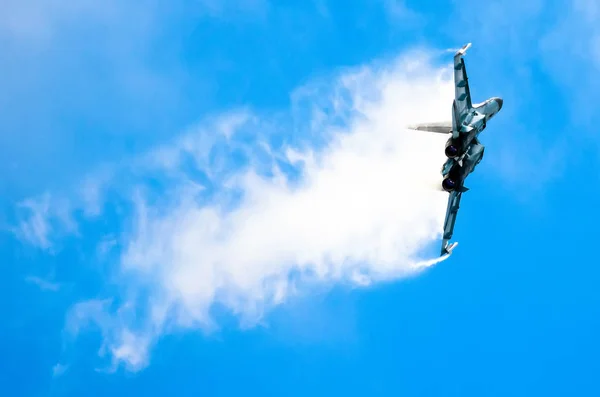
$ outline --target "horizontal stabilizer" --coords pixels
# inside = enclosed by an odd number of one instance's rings
[[[452,133],[452,121],[443,122],[434,122],[412,125],[406,127],[409,129],[423,131],[438,133],[448,134]]]

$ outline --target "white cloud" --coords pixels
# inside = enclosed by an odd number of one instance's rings
[[[157,19],[167,15],[160,4],[146,0],[108,0],[104,1],[84,0],[69,2],[58,0],[3,0],[3,11],[0,15],[0,35],[18,41],[22,44],[33,44],[37,42],[49,43],[67,30],[74,27],[88,29],[93,25],[102,29],[105,35],[119,34],[136,32],[146,35],[151,32]],[[170,12],[183,12],[212,17],[228,18],[234,15],[263,15],[269,7],[267,0],[238,0],[234,1],[222,0],[200,0],[188,1],[184,0],[170,8]],[[131,40],[129,36],[120,39]],[[134,17],[136,23],[130,23]]]
[[[384,7],[387,13],[396,23],[399,22],[407,23],[408,22],[423,22],[422,15],[418,13],[412,9],[408,7],[405,0],[384,0]]]
[[[56,378],[62,376],[67,370],[68,368],[69,367],[60,363],[58,363],[53,366],[52,371],[53,377]]]
[[[0,36],[15,41],[22,46],[43,44],[48,45],[54,44],[58,40],[64,40],[66,35],[73,34],[75,28],[78,34],[86,35],[94,32],[97,40],[94,45],[103,46],[102,40],[109,38],[114,39],[118,36],[130,46],[132,40],[144,35],[148,39],[154,28],[153,24],[160,13],[158,5],[154,2],[145,0],[137,1],[126,0],[122,1],[110,0],[100,2],[92,0],[82,0],[74,2],[67,2],[60,0],[4,0],[3,5],[4,12],[0,15]],[[133,17],[137,23],[131,23]],[[138,37],[127,37],[133,35]]]
[[[72,234],[77,232],[77,225],[74,220],[71,213],[72,209],[68,200],[61,198],[57,199],[47,192],[38,197],[26,199],[18,203],[17,207],[19,214],[18,226],[12,229],[13,234],[19,239],[32,245],[38,248],[53,253],[54,249],[53,239],[58,237],[64,233]]]
[[[567,10],[562,8],[556,19],[556,23],[549,29],[540,42],[541,49],[549,66],[548,70],[558,82],[568,87],[570,94],[575,86],[577,93],[593,94],[596,90],[586,90],[586,86],[592,84],[596,88],[593,77],[586,85],[581,85],[581,73],[594,77],[600,69],[600,28],[597,22],[600,15],[600,7],[596,1],[590,0],[573,0]],[[569,60],[565,62],[565,54],[570,56]]]
[[[50,226],[48,220],[49,203],[50,199],[49,194],[45,194],[38,200],[29,199],[19,203],[18,207],[24,210],[27,214],[26,219],[22,220],[18,228],[14,230],[16,235],[23,240],[33,245],[45,249],[51,248],[50,233]]]
[[[359,286],[409,275],[433,263],[424,252],[434,243],[436,255],[448,195],[438,190],[446,136],[406,130],[403,126],[418,121],[447,120],[453,92],[450,69],[435,69],[425,53],[416,51],[399,58],[347,71],[323,86],[298,90],[294,96],[295,103],[311,104],[298,126],[280,121],[291,117],[262,117],[249,111],[229,113],[194,133],[188,133],[171,146],[157,149],[161,159],[145,170],[153,178],[176,175],[176,183],[161,188],[159,198],[149,198],[151,185],[136,190],[133,230],[122,236],[123,246],[119,278],[122,282],[123,304],[116,314],[110,314],[107,304],[94,301],[76,306],[70,325],[93,319],[103,330],[107,351],[111,352],[115,364],[122,362],[135,371],[147,365],[150,346],[165,332],[182,327],[212,330],[214,310],[224,309],[239,316],[243,326],[254,326],[268,308],[281,303],[289,296],[317,284],[344,283]],[[296,144],[280,146],[268,143],[275,133],[287,133],[293,129],[321,135],[326,143],[318,148]],[[207,198],[205,190],[183,166],[185,158],[190,158],[209,178],[213,195]],[[231,157],[241,150],[249,159],[239,171],[231,171]]]
[[[35,276],[29,276],[25,278],[25,282],[31,283],[39,287],[41,290],[46,291],[51,291],[55,292],[59,290],[60,289],[60,285],[59,283],[55,283],[39,277]]]
[[[74,21],[81,17],[88,18],[101,19],[111,7],[101,6],[97,2],[86,0],[73,3],[69,5],[64,2],[53,0],[30,1],[24,0],[5,0],[3,6],[4,12],[0,16],[0,33],[19,40],[50,40],[56,31],[57,27],[64,23]]]
[[[253,22],[262,18],[266,2],[254,0],[231,1],[187,0],[172,2],[158,2],[151,0],[76,0],[6,0],[1,2],[0,23],[0,40],[3,56],[0,66],[0,108],[12,110],[0,113],[0,156],[6,161],[0,162],[1,187],[10,191],[13,197],[31,194],[42,186],[72,184],[74,180],[100,163],[126,153],[131,146],[147,149],[157,142],[166,139],[163,135],[173,125],[179,126],[188,122],[192,109],[213,106],[216,87],[212,82],[221,69],[217,66],[220,50],[205,52],[205,45],[189,38],[199,25],[211,29],[211,36],[224,31],[207,22],[213,14],[211,4],[217,3],[219,19]],[[200,61],[200,69],[182,57],[182,50],[200,46],[193,64]],[[94,200],[93,186],[88,186],[89,199]],[[76,141],[82,134],[86,136],[84,142]],[[26,117],[34,112],[36,117]]]
[[[585,130],[592,129],[597,124],[595,106],[600,88],[596,75],[600,69],[600,28],[598,22],[600,3],[595,0],[564,0],[553,2],[538,0],[527,1],[511,0],[492,0],[485,2],[466,0],[457,4],[444,29],[461,41],[473,41],[474,46],[484,50],[486,55],[480,58],[478,70],[482,72],[493,70],[493,85],[501,87],[503,96],[516,112],[526,108],[540,115],[540,111],[531,109],[532,104],[549,101],[550,105],[563,106],[571,115],[562,137],[574,140],[583,134],[569,134],[574,125]],[[534,134],[538,131],[543,131],[537,140],[541,142],[540,151],[554,151],[553,147],[563,143],[548,138],[545,129],[536,128],[527,122],[527,134]],[[539,85],[547,76],[561,89],[550,94],[544,93],[540,99],[540,89],[553,89],[552,84]],[[596,141],[595,132],[584,131],[586,135]],[[484,79],[477,79],[479,87],[485,87]],[[580,141],[568,143],[577,146],[584,144]],[[477,49],[473,49],[470,56],[474,56]],[[523,118],[521,115],[506,119]],[[508,112],[510,108],[505,108],[502,112]]]

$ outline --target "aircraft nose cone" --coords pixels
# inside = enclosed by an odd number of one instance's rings
[[[501,98],[496,98],[496,102],[498,103],[499,108],[498,110],[502,109],[503,103],[503,99]]]

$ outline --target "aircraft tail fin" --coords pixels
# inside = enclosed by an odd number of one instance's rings
[[[463,193],[470,190],[470,189],[464,186],[461,186],[455,190],[459,191],[457,192]]]

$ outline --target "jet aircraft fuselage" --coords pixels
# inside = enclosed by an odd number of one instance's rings
[[[456,52],[454,59],[454,82],[455,96],[452,105],[452,121],[437,123],[427,123],[409,127],[416,130],[452,134],[445,144],[445,152],[447,160],[442,167],[442,172],[443,179],[441,185],[442,189],[449,193],[448,203],[444,225],[443,239],[441,255],[449,255],[457,243],[448,244],[452,236],[462,194],[468,190],[464,185],[465,180],[482,160],[485,148],[479,140],[479,134],[486,128],[489,121],[502,109],[503,101],[500,97],[493,97],[479,104],[473,105],[463,56],[471,44],[469,43]]]
[[[474,106],[471,111],[466,114],[458,134],[454,134],[448,140],[445,147],[445,153],[448,158],[442,169],[442,174],[444,178],[442,182],[442,188],[448,192],[458,189],[464,186],[464,181],[468,175],[474,171],[475,167],[482,159],[485,148],[478,140],[478,136],[487,127],[487,122],[499,112],[503,105],[503,100],[498,97],[493,97],[482,103]]]

